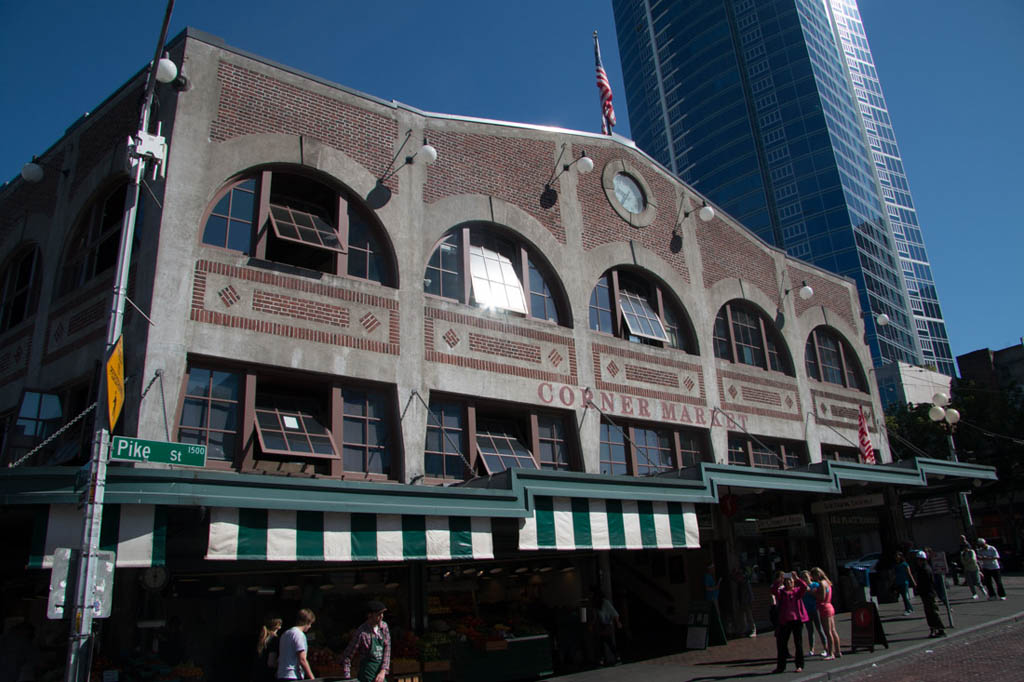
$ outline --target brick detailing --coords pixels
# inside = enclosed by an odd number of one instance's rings
[[[583,221],[583,247],[588,251],[605,244],[631,240],[660,256],[689,284],[691,280],[685,257],[685,248],[673,248],[673,231],[677,214],[678,205],[674,183],[653,169],[653,165],[645,157],[625,151],[620,145],[603,146],[588,140],[585,149],[596,165],[593,172],[578,178],[578,192]],[[608,163],[617,160],[624,160],[643,174],[643,178],[651,188],[658,206],[653,223],[646,227],[638,229],[632,227],[616,213],[609,202],[602,185],[602,171]]]
[[[297,298],[260,290],[255,290],[252,307],[254,311],[284,316],[306,321],[340,327],[347,327],[349,323],[349,309],[300,298]]]
[[[541,363],[541,350],[537,345],[525,344],[480,334],[470,333],[469,338],[469,346],[471,351],[490,355],[495,355],[537,364]]]
[[[752,235],[748,234],[743,228],[730,225],[716,218],[708,223],[701,223],[697,230],[697,241],[702,254],[704,287],[709,288],[723,279],[735,278],[750,282],[760,288],[764,293],[773,298],[778,296],[779,288],[775,272],[775,265],[770,251]]]
[[[43,178],[39,183],[31,184],[23,182],[9,184],[5,189],[6,194],[4,198],[3,209],[4,218],[0,222],[0,243],[13,243],[21,240],[9,236],[16,230],[25,230],[28,215],[37,214],[52,217],[57,201],[58,182],[61,176],[60,172],[45,172]],[[59,169],[64,167],[65,161],[64,151],[46,157],[45,164]],[[15,252],[13,248],[7,254]],[[15,241],[8,242],[8,237]]]
[[[428,132],[431,144],[442,150],[436,162],[429,169],[424,190],[424,202],[433,203],[447,196],[467,194],[481,194],[498,198],[524,210],[543,224],[562,245],[566,243],[565,230],[561,221],[559,202],[557,198],[552,202],[545,201],[542,196],[557,154],[555,142],[516,137],[507,137],[459,133],[446,130],[432,130]],[[514,135],[522,135],[521,131],[514,131]]]
[[[472,315],[424,306],[424,339],[425,361],[434,362],[531,380],[556,382],[574,385],[578,380],[575,344],[570,334],[565,336],[497,320],[476,317]],[[562,372],[546,371],[539,368],[522,366],[461,354],[437,352],[436,327],[444,329],[449,325],[471,327],[489,335],[509,339],[516,338],[528,342],[557,345],[567,356],[569,366]]]
[[[310,137],[342,151],[364,166],[377,177],[383,174],[391,159],[398,130],[395,120],[325,95],[306,90],[248,69],[221,61],[218,66],[220,97],[217,114],[210,127],[210,140],[220,142],[250,134],[271,133]],[[397,181],[388,185],[393,192],[398,191]]]
[[[661,355],[639,351],[632,348],[622,348],[596,343],[592,345],[593,357],[593,364],[597,390],[610,391],[622,394],[699,406],[706,406],[706,394],[702,369],[700,365],[680,360],[670,360]],[[621,378],[630,380],[628,368],[632,366],[640,370],[640,366],[631,363],[643,363],[648,366],[642,368],[646,371],[660,371],[665,374],[670,374],[665,368],[675,369],[673,387],[678,387],[678,377],[685,375],[695,387],[700,387],[697,396],[655,388],[640,387],[633,383],[615,383],[605,379],[601,369],[603,365],[613,364],[613,360],[606,356],[615,356],[627,369],[627,373]],[[623,341],[624,344],[635,347],[640,345]],[[693,389],[687,389],[691,394]]]
[[[381,323],[377,317],[371,312],[368,312],[362,316],[359,321],[360,323],[368,333],[371,333],[379,327]]]
[[[830,409],[833,416],[845,419],[855,420],[859,420],[859,411],[854,408],[844,407],[836,405],[831,405]]]
[[[617,376],[620,370],[614,361],[610,361],[606,367],[606,369],[613,378]]]
[[[461,340],[457,333],[453,329],[449,329],[442,337],[450,348],[454,348]]]
[[[63,340],[65,331],[63,321],[59,321],[53,333],[53,338],[56,343],[59,343]]]
[[[851,431],[851,440],[856,441],[856,432],[859,420],[859,410],[863,408],[870,432],[877,432],[872,405],[866,398],[866,394],[851,389],[849,395],[827,391],[812,389],[811,394],[814,405],[814,412],[817,423]]]
[[[794,402],[791,396],[786,396],[785,401],[786,407],[790,409],[792,409]]]
[[[71,316],[68,322],[68,327],[67,332],[69,336],[75,335],[86,327],[106,319],[105,312],[109,306],[109,302],[105,302],[101,300],[94,303],[86,308],[80,310]]]
[[[193,277],[192,307],[190,317],[192,321],[229,327],[287,338],[371,351],[396,356],[400,354],[400,322],[398,301],[393,299],[334,286],[320,282],[258,269],[238,266],[201,259],[196,262]],[[239,282],[280,288],[319,299],[331,299],[353,305],[372,306],[387,319],[386,341],[365,338],[332,331],[307,328],[209,310],[204,306],[208,274],[233,278]],[[287,301],[289,313],[277,313],[305,320],[314,319],[318,324],[348,325],[348,313],[346,308],[304,298],[295,298],[258,289],[257,293],[263,295],[262,305],[270,306],[281,300]],[[300,313],[290,306],[297,306],[309,312]],[[254,309],[257,303],[254,295]]]
[[[235,289],[233,285],[229,285],[221,289],[218,293],[218,295],[226,307],[230,307],[240,300],[237,290]]]
[[[7,335],[0,343],[0,384],[4,384],[26,375],[28,363],[31,353],[33,326],[29,327],[14,335]]]
[[[549,362],[556,368],[564,361],[563,355],[559,354],[557,350],[554,349],[549,353],[548,358]]]
[[[656,370],[652,368],[626,364],[625,369],[625,379],[632,381],[665,386],[671,388],[678,388],[679,384],[678,375],[674,373]]]
[[[853,309],[851,293],[852,283],[848,288],[841,283],[824,277],[814,271],[805,270],[789,265],[788,270],[788,280],[798,283],[805,281],[812,287],[815,293],[811,299],[805,301],[798,296],[794,298],[795,311],[798,316],[810,308],[819,306],[823,306],[831,313],[837,314],[853,328],[857,328],[856,320],[858,316]],[[852,345],[857,346],[852,340],[848,339]]]
[[[43,365],[62,356],[78,351],[93,341],[105,339],[114,275],[110,272],[93,279],[82,289],[76,290],[58,300],[58,305],[49,312],[44,349]],[[129,271],[129,295],[132,295],[135,269]]]
[[[772,378],[723,369],[723,365],[733,367],[731,363],[719,361],[717,381],[720,394],[723,398],[721,407],[725,410],[759,416],[769,417],[791,421],[803,421],[803,416],[798,391],[797,381],[778,373],[771,373]],[[793,402],[788,411],[782,407],[787,397]],[[773,395],[779,397],[777,401],[766,396]]]
[[[687,391],[692,391],[696,384],[691,377],[687,376],[683,381],[683,385]]]
[[[780,394],[776,392],[760,389],[748,386],[741,386],[741,393],[743,400],[777,407],[781,407],[783,402]]]

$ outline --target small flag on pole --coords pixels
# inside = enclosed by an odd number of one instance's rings
[[[612,129],[616,124],[616,120],[612,101],[613,97],[609,81],[606,73],[603,67],[601,58],[597,30],[593,32],[595,56],[597,86],[599,90],[602,113],[602,133],[608,135],[612,135]]]
[[[867,424],[862,405],[859,410],[859,423],[858,428],[859,444],[859,448],[863,463],[870,464],[875,464],[876,462],[874,451],[869,438]]]

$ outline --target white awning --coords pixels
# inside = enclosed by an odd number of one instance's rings
[[[521,521],[518,546],[520,550],[645,549],[699,548],[699,534],[697,520],[693,505],[689,503],[623,500],[609,500],[536,496],[534,500],[533,515]]]
[[[334,562],[475,559],[493,559],[492,519],[472,517],[422,516],[355,513],[327,513],[311,511],[213,508],[211,514],[207,560],[326,561]]]
[[[104,505],[100,539],[100,550],[116,552],[116,567],[146,567],[165,564],[166,515],[164,508],[152,505]],[[28,568],[52,568],[54,550],[59,547],[82,549],[83,510],[73,504],[56,504],[43,508],[37,518],[29,560]]]

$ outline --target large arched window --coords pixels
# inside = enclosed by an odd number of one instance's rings
[[[499,309],[567,326],[571,317],[559,284],[547,265],[530,246],[490,223],[472,222],[453,229],[441,240],[429,259],[424,276],[424,289],[426,293],[482,307]]]
[[[744,364],[782,373],[792,376],[794,372],[789,352],[773,321],[754,306],[742,300],[733,300],[724,305],[719,312],[715,322],[713,336],[715,357],[735,363]]]
[[[357,197],[302,174],[285,169],[274,168],[245,175],[225,186],[216,196],[204,223],[202,243],[247,253],[257,258],[323,272],[370,280],[389,286],[396,286],[396,269],[382,229],[371,212]]]
[[[808,375],[814,379],[866,392],[867,386],[864,374],[851,346],[840,334],[833,329],[824,325],[815,328],[811,333],[805,347],[805,363]]]
[[[113,268],[117,261],[128,183],[124,182],[102,194],[85,210],[68,241],[56,293],[58,297],[76,290],[89,282],[95,277]]]
[[[0,295],[0,333],[4,332],[20,323],[35,313],[38,297],[40,264],[39,249],[33,245],[26,245],[15,252],[6,262],[0,272],[3,279]]]
[[[612,334],[635,342],[680,349],[691,354],[698,354],[694,331],[686,315],[669,290],[665,287],[638,272],[621,269],[612,269],[603,274],[592,291],[589,310],[590,329]]]

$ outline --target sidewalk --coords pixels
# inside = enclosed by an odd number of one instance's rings
[[[840,660],[826,661],[818,657],[807,657],[804,673],[795,673],[791,658],[786,673],[776,675],[771,672],[775,666],[775,637],[770,631],[753,638],[732,639],[727,645],[698,650],[607,668],[603,668],[548,679],[560,682],[620,682],[624,680],[641,680],[651,682],[711,681],[764,676],[780,680],[826,680],[907,652],[928,648],[934,649],[962,635],[1003,622],[1024,619],[1024,576],[1004,576],[1007,601],[971,600],[969,589],[962,585],[948,587],[954,627],[947,627],[945,639],[930,639],[919,599],[914,599],[915,613],[904,617],[902,603],[879,604],[879,612],[889,648],[878,645],[873,652],[862,649],[850,654],[849,645],[851,626],[849,613],[837,614],[837,624],[844,654]],[[949,621],[944,605],[939,604],[943,623],[948,625]]]

